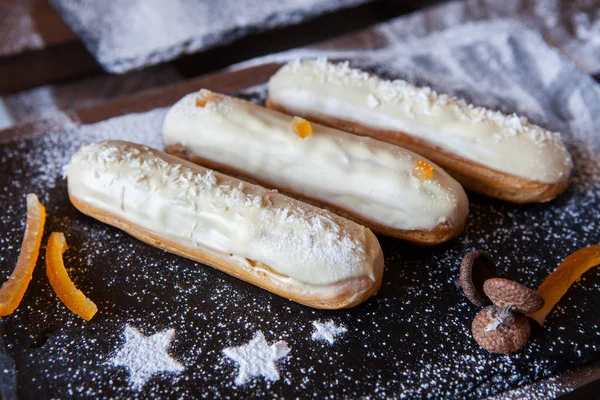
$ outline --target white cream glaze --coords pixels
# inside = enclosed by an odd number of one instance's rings
[[[445,222],[453,226],[461,226],[468,212],[468,200],[461,185],[439,167],[434,167],[434,176],[422,182],[411,174],[415,164],[424,157],[393,145],[312,123],[313,134],[303,139],[295,135],[291,125],[292,117],[236,98],[219,95],[203,107],[195,106],[195,94],[189,94],[173,106],[166,116],[163,127],[164,140],[167,145],[181,145],[188,154],[233,168],[257,180],[343,209],[365,220],[398,230],[430,230]]]
[[[127,142],[109,141],[84,146],[75,154],[65,170],[70,195],[97,209],[104,211],[185,247],[199,249],[237,263],[242,268],[250,269],[254,268],[246,259],[258,261],[270,267],[272,271],[260,269],[278,283],[290,285],[306,292],[333,295],[343,283],[354,278],[366,278],[374,282],[381,277],[383,266],[382,251],[376,238],[370,230],[336,215],[277,193],[204,168],[153,149]]]
[[[558,134],[529,123],[525,118],[498,112],[468,104],[464,100],[438,93],[427,87],[417,87],[401,80],[387,81],[359,70],[350,68],[348,63],[333,64],[324,59],[311,60],[297,60],[282,67],[269,81],[269,98],[295,115],[335,118],[360,124],[370,128],[403,132],[407,134],[426,141],[441,149],[501,172],[544,183],[557,183],[568,179],[573,165],[571,158]]]

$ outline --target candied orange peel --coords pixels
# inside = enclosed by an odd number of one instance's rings
[[[49,238],[46,250],[46,270],[48,278],[53,289],[61,301],[72,311],[88,321],[95,315],[98,309],[94,302],[89,299],[79,290],[75,286],[69,276],[65,268],[62,255],[68,248],[63,232],[53,232]]]
[[[209,90],[205,89],[201,89],[197,94],[195,99],[195,103],[196,107],[204,107],[208,102],[214,98],[214,97],[213,93]]]
[[[412,170],[412,175],[421,181],[425,181],[431,179],[433,175],[434,167],[430,164],[423,160],[418,160]]]
[[[569,255],[542,283],[537,290],[541,294],[545,301],[544,307],[535,312],[528,314],[528,316],[535,320],[543,327],[546,317],[567,291],[572,284],[580,278],[582,274],[595,266],[600,265],[600,245],[596,245],[581,249]]]
[[[306,120],[300,117],[294,116],[291,123],[293,131],[301,138],[305,138],[313,134],[313,130],[311,124]]]
[[[45,208],[39,201],[35,194],[28,194],[26,198],[27,204],[27,217],[25,233],[17,263],[13,271],[8,280],[4,283],[0,289],[0,316],[5,316],[14,312],[19,305],[26,291],[32,276],[38,257],[45,223],[46,213]]]

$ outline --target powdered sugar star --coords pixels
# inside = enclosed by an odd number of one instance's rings
[[[272,381],[279,380],[279,373],[277,368],[276,361],[288,355],[291,350],[285,341],[280,341],[268,346],[262,331],[257,331],[253,339],[243,346],[226,348],[223,351],[224,354],[235,361],[239,364],[239,371],[235,381],[235,385],[240,385],[245,383],[255,376],[262,376]]]
[[[332,319],[323,323],[317,321],[313,321],[312,323],[316,329],[312,335],[312,340],[323,340],[333,344],[335,340],[335,337],[347,332],[347,330],[343,325],[336,326]]]
[[[174,329],[166,330],[147,337],[130,325],[126,325],[124,330],[125,342],[123,346],[109,362],[114,366],[122,366],[128,369],[129,375],[128,381],[131,387],[136,390],[141,389],[150,378],[155,374],[162,372],[167,372],[178,373],[182,372],[185,368],[168,354],[168,349],[175,333]]]

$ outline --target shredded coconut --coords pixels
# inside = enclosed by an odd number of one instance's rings
[[[374,95],[371,93],[370,92],[367,98],[367,105],[372,108],[374,108],[378,107],[381,103],[379,99]]]
[[[308,75],[306,79],[314,79],[327,83],[343,86],[354,86],[362,88],[374,88],[377,92],[377,97],[373,94],[369,94],[368,103],[371,107],[379,106],[379,99],[384,102],[396,105],[405,109],[411,114],[417,106],[426,114],[431,114],[431,110],[435,108],[450,109],[458,119],[497,126],[503,135],[526,135],[541,146],[553,146],[565,150],[558,132],[552,132],[532,124],[524,117],[520,117],[514,113],[509,115],[482,107],[476,106],[454,96],[438,93],[428,86],[419,87],[402,80],[385,80],[355,68],[351,68],[348,61],[336,64],[328,62],[324,57],[316,60],[297,60],[286,65],[284,69],[296,74]]]
[[[240,217],[244,217],[243,209],[261,209],[260,220],[268,227],[263,230],[270,233],[269,239],[274,242],[274,247],[287,246],[309,263],[317,260],[331,270],[331,274],[336,275],[343,269],[354,269],[366,259],[365,249],[360,238],[351,238],[325,211],[316,208],[306,209],[293,206],[294,202],[289,206],[281,207],[273,205],[268,198],[251,192],[240,188],[238,184],[234,185],[218,180],[211,169],[198,173],[183,165],[170,163],[151,153],[142,153],[135,147],[128,146],[122,143],[115,145],[110,142],[99,142],[89,145],[85,145],[74,155],[77,165],[91,165],[101,171],[118,166],[126,166],[133,185],[141,186],[146,190],[156,187],[156,183],[151,180],[150,176],[158,176],[158,184],[171,186],[176,197],[171,200],[195,211],[197,198],[208,198],[216,211],[235,209]],[[299,225],[298,229],[278,229],[279,226]],[[67,177],[71,163],[64,170]]]

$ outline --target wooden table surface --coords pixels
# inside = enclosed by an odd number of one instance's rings
[[[92,76],[103,76],[110,81],[82,44],[51,7],[43,0],[0,0],[0,24],[3,33],[0,37],[0,76],[9,78],[0,80],[0,96],[43,85],[60,82],[67,82]],[[258,56],[319,41],[363,28],[369,25],[413,11],[440,1],[432,0],[423,1],[411,0],[403,1],[379,0],[369,4],[328,14],[302,24],[264,33],[252,35],[225,46],[212,48],[204,52],[184,57],[169,64],[186,78],[212,72],[237,62]],[[129,75],[129,80],[139,79],[135,73]],[[119,97],[119,91],[115,90],[115,97]]]

